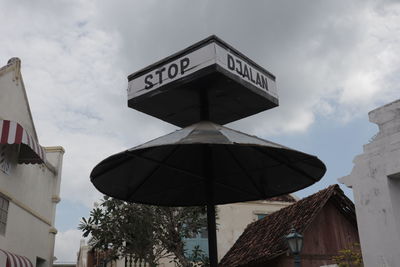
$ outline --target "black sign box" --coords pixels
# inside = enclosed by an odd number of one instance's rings
[[[224,124],[238,120],[271,108],[278,106],[278,97],[276,89],[275,76],[236,50],[216,36],[211,36],[179,52],[128,76],[128,106],[172,124],[182,127],[188,126],[201,120],[209,120],[219,124]]]

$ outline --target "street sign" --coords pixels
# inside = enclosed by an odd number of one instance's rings
[[[181,127],[185,127],[202,119],[202,109],[205,105],[211,121],[221,124],[228,123],[246,117],[277,106],[279,101],[276,89],[275,76],[215,36],[212,36],[129,76],[128,95],[128,106],[160,119]]]
[[[278,106],[278,98],[275,81],[275,76],[215,36],[211,36],[177,53],[128,76],[128,106],[165,121],[184,128],[175,132],[109,157],[97,165],[91,172],[91,180],[98,190],[108,195],[128,202],[172,206],[206,205],[210,266],[214,267],[218,266],[215,205],[250,200],[263,199],[301,189],[321,179],[326,170],[325,165],[316,157],[264,140],[235,131],[219,125],[238,120],[271,108]]]

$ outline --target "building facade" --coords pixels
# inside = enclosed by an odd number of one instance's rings
[[[60,189],[62,162],[64,151],[63,147],[44,147],[40,146],[33,121],[20,69],[21,63],[18,58],[12,58],[5,67],[0,68],[0,213],[0,266],[21,267],[29,266],[42,267],[52,267],[55,237],[57,231],[54,226],[55,219],[56,205],[60,200]]]
[[[391,267],[400,266],[400,188],[400,99],[369,112],[369,120],[379,126],[379,133],[367,144],[363,148],[363,153],[353,158],[354,166],[350,174],[338,180],[354,190],[353,191],[358,221],[360,232],[360,238],[363,254],[365,266],[378,267]]]

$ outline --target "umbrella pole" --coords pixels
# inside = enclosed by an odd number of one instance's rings
[[[218,262],[217,249],[216,229],[216,225],[215,208],[213,204],[208,204],[207,207],[207,214],[208,234],[208,238],[209,254],[210,266],[213,267],[217,267]]]
[[[209,258],[210,263],[210,267],[217,267],[218,263],[217,247],[216,226],[216,221],[214,201],[214,190],[213,185],[214,179],[212,166],[213,162],[211,148],[206,144],[204,148],[203,159],[204,165],[203,167],[205,172],[206,182],[207,211],[208,242]],[[209,120],[209,111],[208,90],[204,89],[200,91],[199,99],[200,97],[200,116],[201,120]]]
[[[216,224],[216,219],[214,201],[214,189],[213,182],[214,179],[212,167],[212,153],[210,148],[206,144],[204,154],[204,164],[206,179],[206,186],[207,208],[207,219],[208,235],[209,257],[211,267],[217,267],[218,262],[217,249]]]

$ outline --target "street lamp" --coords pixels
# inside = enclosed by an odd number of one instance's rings
[[[291,252],[294,256],[294,265],[295,267],[299,267],[301,266],[301,262],[300,253],[302,249],[303,245],[303,237],[301,234],[297,233],[295,229],[293,228],[292,228],[290,233],[285,237],[288,244],[289,248]]]

